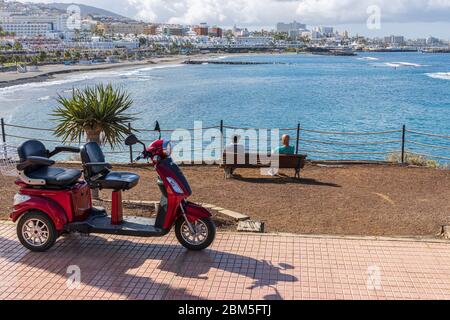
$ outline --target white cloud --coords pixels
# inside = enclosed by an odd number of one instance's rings
[[[362,23],[367,19],[367,15],[366,11],[369,6],[376,5],[380,7],[382,15],[382,20],[388,22],[419,22],[450,21],[450,0],[304,0],[299,3],[296,14],[307,21],[328,20],[334,23]]]
[[[227,25],[231,25],[235,23],[256,26],[272,25],[278,21],[295,19],[313,24],[365,23],[367,19],[367,8],[372,5],[380,6],[382,13],[382,19],[387,22],[450,21],[450,0],[127,0],[130,11],[135,11],[135,17],[151,21],[167,21],[175,23],[185,23],[190,24],[205,21]]]
[[[380,6],[382,15],[382,22],[411,22],[415,23],[422,22],[450,22],[450,0],[58,0],[58,2],[77,2],[100,7],[135,18],[149,21],[193,24],[204,22],[229,26],[234,24],[250,26],[274,26],[277,22],[295,20],[314,25],[319,24],[335,25],[340,24],[365,24],[368,17],[366,10],[369,6],[376,5]],[[52,2],[56,0],[28,0],[35,2]]]
[[[291,19],[295,17],[294,13],[299,3],[292,2],[269,0],[252,0],[248,1],[238,0],[230,0],[226,1],[220,0],[127,0],[129,4],[135,8],[137,18],[155,21],[167,21],[173,23],[181,23],[192,24],[207,21],[211,23],[230,25],[235,23],[249,25],[265,25],[281,19]]]

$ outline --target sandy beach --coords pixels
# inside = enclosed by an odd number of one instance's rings
[[[0,88],[2,88],[32,82],[40,82],[56,78],[66,74],[72,73],[94,71],[116,69],[131,69],[154,65],[160,65],[179,64],[188,59],[206,59],[221,56],[220,54],[204,54],[188,56],[183,55],[163,57],[159,58],[147,59],[143,61],[131,61],[115,63],[106,63],[87,65],[72,65],[68,66],[60,64],[56,65],[47,65],[39,66],[39,71],[34,72],[20,73],[16,71],[12,71],[0,73]]]
[[[27,83],[36,82],[41,82],[62,77],[67,74],[106,70],[117,69],[136,69],[153,65],[167,65],[180,64],[187,60],[206,60],[226,56],[250,56],[268,53],[206,53],[208,54],[184,55],[168,56],[155,58],[151,58],[140,61],[129,61],[114,63],[102,63],[87,65],[71,65],[67,66],[62,64],[39,66],[39,71],[23,73],[20,73],[16,71],[0,72],[0,88],[3,88]]]

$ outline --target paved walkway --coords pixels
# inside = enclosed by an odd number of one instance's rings
[[[14,224],[0,221],[0,299],[332,299],[450,299],[450,243],[405,241],[379,241],[363,239],[339,239],[327,237],[308,237],[284,235],[251,235],[228,233],[219,233],[211,249],[201,252],[188,252],[179,245],[173,235],[156,239],[72,235],[59,239],[54,248],[45,253],[32,253],[23,248],[16,238]],[[75,279],[80,270],[80,283]]]

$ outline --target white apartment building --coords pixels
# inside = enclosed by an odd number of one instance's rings
[[[19,37],[30,37],[35,36],[44,35],[48,32],[52,31],[52,25],[47,23],[0,23],[0,27],[5,31],[12,33]]]
[[[260,36],[258,37],[237,37],[236,36],[234,45],[238,47],[258,47],[258,46],[262,47],[271,46],[273,43],[273,38],[271,37]]]
[[[100,37],[92,37],[92,41],[65,41],[63,45],[67,48],[89,49],[96,50],[109,50],[117,48],[135,49],[139,47],[139,39],[135,38],[116,40],[111,40]]]
[[[277,24],[276,28],[277,32],[283,32],[288,33],[306,29],[306,24],[299,23],[295,21],[291,23],[283,23],[281,22]]]
[[[247,28],[239,28],[235,26],[234,26],[232,30],[233,36],[238,37],[247,37],[251,34],[250,33]]]
[[[78,42],[71,41],[67,41],[69,42],[64,42],[64,47],[66,48],[79,49],[102,50],[110,50],[115,48],[114,43],[111,41],[76,41]]]
[[[301,36],[305,38],[308,38],[312,40],[318,40],[322,39],[322,34],[320,32],[316,31],[312,30],[314,31],[305,31],[301,33]]]
[[[404,43],[405,42],[405,38],[402,36],[398,36],[392,35],[388,37],[385,37],[384,42],[388,44],[395,45],[400,45]]]
[[[139,39],[137,38],[127,38],[129,39],[113,40],[114,47],[116,48],[120,48],[135,49],[139,48]]]
[[[52,39],[47,36],[45,37],[31,37],[29,38],[25,37],[18,40],[18,41],[23,47],[24,48],[30,50],[63,50],[64,48],[62,41],[58,38],[54,38]]]
[[[68,15],[28,15],[11,13],[7,15],[1,16],[0,14],[0,23],[9,24],[9,25],[18,24],[49,24],[52,31],[58,31],[62,32],[68,30],[67,23]]]
[[[332,35],[334,32],[334,28],[332,27],[328,27],[323,26],[319,27],[319,32],[320,32],[324,35]]]

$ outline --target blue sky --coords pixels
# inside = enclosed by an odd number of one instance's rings
[[[163,22],[193,24],[204,22],[225,26],[239,25],[254,28],[274,28],[275,24],[280,21],[288,22],[295,20],[311,25],[325,25],[334,26],[341,30],[347,29],[352,34],[356,34],[372,36],[380,36],[392,34],[400,34],[410,37],[426,37],[432,35],[445,39],[450,39],[450,0],[77,0],[58,0],[58,2],[76,2],[101,7],[134,18],[150,22]],[[365,24],[369,17],[368,8],[374,6],[380,9],[381,29],[377,30],[369,30]],[[31,0],[31,2],[53,2],[53,0]]]

